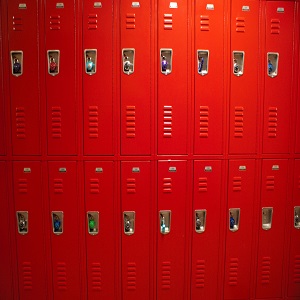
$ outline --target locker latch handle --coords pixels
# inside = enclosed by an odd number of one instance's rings
[[[17,214],[17,220],[18,232],[23,235],[28,233],[28,211],[18,211]]]
[[[170,233],[171,225],[171,211],[161,211],[159,212],[160,228],[160,233],[162,234],[166,234]]]
[[[127,211],[123,212],[124,232],[126,235],[130,235],[134,234],[135,230],[135,212],[133,211]]]

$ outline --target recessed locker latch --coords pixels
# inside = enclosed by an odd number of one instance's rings
[[[135,53],[135,49],[131,48],[126,48],[128,49],[122,49],[122,54],[123,68],[123,72],[128,75],[130,75],[134,73],[134,67]]]
[[[124,232],[126,235],[130,235],[134,234],[135,230],[135,212],[133,211],[124,211],[123,214]]]
[[[263,207],[262,210],[262,229],[265,230],[270,230],[272,227],[272,223],[273,207]]]
[[[300,229],[300,206],[295,206],[294,209],[294,226],[296,229]]]
[[[166,234],[170,233],[171,227],[171,211],[167,210],[167,211],[160,210],[162,211],[159,211],[160,229],[161,234]]]
[[[61,211],[52,211],[51,215],[52,221],[53,233],[57,235],[59,235],[63,233],[63,212]]]
[[[86,49],[84,50],[85,66],[85,70],[86,74],[90,75],[94,75],[96,73],[97,57],[97,49]]]
[[[28,233],[28,211],[17,211],[16,214],[17,220],[17,224],[18,232],[23,235],[24,235]]]
[[[97,235],[99,232],[99,212],[97,211],[89,211],[88,210],[87,215],[88,233],[92,235]]]
[[[172,49],[160,49],[160,65],[161,73],[163,73],[165,75],[169,75],[172,71]]]
[[[58,50],[49,50],[47,51],[48,69],[48,74],[55,76],[59,74],[60,56],[60,51]]]
[[[267,73],[269,77],[273,78],[277,76],[278,74],[278,67],[279,57],[279,53],[272,52],[268,52],[267,55]]]
[[[205,232],[206,222],[206,211],[205,209],[203,210],[195,210],[195,230],[197,233],[201,233]]]
[[[23,73],[23,51],[12,51],[10,52],[11,56],[11,69],[12,75],[16,76],[17,77],[22,75]]]
[[[197,58],[198,74],[202,75],[203,76],[208,74],[209,58],[209,50],[197,50]]]
[[[244,51],[233,51],[233,74],[236,76],[242,76],[244,72],[244,59],[245,55]]]
[[[239,230],[240,216],[240,208],[230,208],[229,211],[229,230],[233,232],[235,232]]]

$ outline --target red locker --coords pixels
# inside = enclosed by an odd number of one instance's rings
[[[292,207],[288,214],[287,222],[290,232],[291,236],[290,243],[289,259],[288,274],[288,290],[287,294],[289,298],[290,297],[300,298],[300,272],[299,274],[300,266],[300,160],[297,159],[294,166],[293,189]]]
[[[15,227],[17,261],[18,267],[18,281],[19,295],[20,299],[47,299],[46,282],[45,240],[44,219],[41,171],[41,163],[36,161],[13,162],[13,176],[14,202],[15,214],[11,221],[15,222]]]
[[[13,155],[40,155],[40,124],[39,73],[39,28],[38,19],[39,15],[38,6],[38,1],[32,1],[24,3],[13,0],[7,2],[8,6],[8,27],[9,55],[6,55],[6,59],[9,59],[9,74],[3,75],[9,77],[10,99],[7,99],[7,103],[11,108],[11,114],[12,124],[11,123]]]
[[[0,69],[0,155],[5,155],[6,153],[5,140],[5,121],[4,112],[5,108],[4,103],[4,92],[3,73],[3,47],[2,49],[3,41],[2,24],[0,21],[0,63],[2,67]],[[0,14],[4,13],[2,12],[1,3],[0,5]]]
[[[85,162],[85,203],[86,223],[85,227],[86,235],[87,263],[88,299],[95,299],[99,298],[108,300],[116,298],[116,262],[116,234],[114,218],[116,215],[114,209],[114,163],[110,161],[93,162]]]
[[[258,108],[258,90],[259,44],[259,1],[251,0],[244,1],[240,0],[239,1],[233,0],[231,6],[231,47],[230,58],[231,62],[230,101],[230,125],[229,152],[233,154],[250,153],[257,153],[257,120],[258,116],[257,112]]]
[[[263,69],[264,87],[264,107],[263,142],[263,153],[288,153],[290,150],[290,131],[291,109],[293,78],[293,46],[294,10],[295,2],[291,1],[267,1],[265,4],[265,23],[266,45],[263,53],[262,53],[264,61]]]
[[[279,298],[283,296],[282,284],[283,282],[283,266],[285,225],[287,224],[285,220],[287,201],[287,183],[288,161],[284,159],[272,160],[264,159],[262,163],[261,207],[259,212],[260,216],[258,248],[256,282],[256,299],[267,298]]]
[[[76,113],[78,100],[76,94],[77,89],[76,80],[76,55],[80,55],[76,52],[75,35],[75,1],[58,2],[53,0],[47,0],[45,6],[45,41],[46,51],[44,59],[46,68],[45,69],[47,106],[47,119],[48,155],[75,155],[77,152],[77,118]]]
[[[84,153],[87,155],[113,155],[113,103],[113,59],[114,55],[113,42],[113,1],[107,1],[102,3],[89,0],[83,2],[83,46],[82,61],[84,65],[83,70],[83,91],[84,113]]]
[[[12,226],[10,226],[9,219],[8,191],[6,177],[7,179],[7,167],[6,162],[0,160],[0,196],[1,194],[0,203],[0,210],[3,212],[1,218],[1,224],[2,222],[0,233],[1,246],[0,265],[1,265],[0,272],[0,294],[3,299],[13,299],[13,284],[11,254],[14,253],[11,248],[10,237]]]
[[[134,2],[127,0],[123,0],[120,7],[121,21],[120,27],[121,41],[121,51],[120,55],[122,58],[121,73],[121,155],[145,155],[150,154],[151,136],[151,108],[150,83],[153,60],[153,56],[151,52],[150,28],[151,22],[151,1],[146,1]]]
[[[255,190],[256,164],[255,160],[245,160],[233,160],[229,161],[228,194],[228,201],[226,215],[226,245],[225,268],[224,295],[224,299],[250,299],[251,268],[253,248],[252,237],[255,224],[255,219],[253,214],[255,199]]]
[[[73,161],[63,162],[52,161],[48,162],[49,182],[49,208],[50,228],[48,228],[51,237],[52,261],[52,268],[53,294],[54,298],[63,300],[68,299],[81,299],[80,279],[81,267],[79,248],[80,243],[79,238],[81,224],[78,211],[78,199],[77,170],[77,163]]]
[[[194,195],[192,223],[192,269],[191,290],[192,292],[191,299],[207,299],[214,300],[218,299],[220,287],[220,276],[219,278],[222,263],[220,260],[221,214],[221,200],[223,195],[222,188],[222,179],[223,171],[222,162],[217,160],[209,161],[194,161]]]
[[[157,300],[168,299],[184,299],[187,292],[186,288],[187,270],[187,254],[185,251],[187,241],[186,230],[186,212],[191,208],[188,203],[187,194],[187,161],[158,161],[158,209],[157,216],[158,220],[156,229],[157,229]]]
[[[296,123],[296,138],[295,149],[295,153],[300,153],[300,76],[298,76],[298,92],[296,100],[297,105],[297,109],[296,116],[297,116]],[[298,71],[299,73],[300,71],[300,50],[299,52],[299,62]],[[298,4],[299,16],[300,14],[300,9]],[[299,44],[300,42],[300,35],[299,37]]]
[[[154,224],[151,215],[153,211],[152,192],[153,188],[151,184],[151,167],[150,162],[146,161],[124,162],[121,162],[121,181],[122,233],[122,295],[124,300],[128,299],[151,299],[150,294],[153,290],[152,271],[151,263],[153,258],[152,253],[153,242],[151,240],[151,228]]]
[[[193,55],[193,68],[195,91],[194,139],[194,154],[222,154],[223,150],[223,134],[222,125],[224,122],[224,110],[225,106],[224,99],[224,50],[224,12],[224,2],[219,0],[208,3],[199,1],[195,2],[195,24],[194,35],[195,45]]]
[[[188,151],[187,146],[188,140],[187,136],[188,130],[188,110],[190,106],[187,89],[187,80],[188,52],[187,26],[188,22],[187,13],[187,2],[183,0],[172,2],[165,0],[160,0],[158,3],[158,52],[157,56],[158,72],[157,82],[158,100],[157,114],[158,122],[158,154],[187,154]]]

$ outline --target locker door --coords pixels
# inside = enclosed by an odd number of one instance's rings
[[[284,246],[285,219],[286,205],[288,161],[284,159],[270,160],[265,159],[262,163],[261,207],[259,212],[260,216],[259,233],[257,264],[256,285],[256,299],[267,298],[279,298],[283,296],[282,286]]]
[[[222,63],[224,60],[224,45],[224,2],[219,0],[208,3],[199,1],[195,2],[195,27],[194,31],[195,47],[192,55],[194,63],[193,68],[195,91],[194,139],[194,154],[222,154],[223,150],[223,130],[219,130],[224,122],[224,64]]]
[[[265,9],[266,17],[265,21],[266,41],[265,52],[262,54],[265,58],[263,73],[264,83],[264,109],[263,140],[263,153],[288,153],[290,144],[290,130],[291,100],[292,96],[291,89],[293,85],[293,47],[294,9],[294,2],[290,1],[267,1]]]
[[[50,224],[49,233],[51,237],[52,267],[53,294],[55,299],[81,299],[80,290],[80,283],[81,265],[79,251],[79,243],[80,221],[78,211],[78,206],[77,167],[77,163],[72,161],[64,162],[53,161],[48,163],[49,181],[49,212]]]
[[[38,18],[39,14],[37,1],[32,1],[29,3],[20,3],[20,1],[13,0],[8,2],[8,27],[9,55],[5,55],[9,60],[9,74],[3,75],[9,77],[10,99],[7,103],[11,106],[12,132],[12,146],[14,155],[40,155],[40,111],[39,88],[39,51],[38,47],[39,39],[38,40],[39,29]]]
[[[92,162],[85,162],[85,204],[86,222],[85,226],[86,236],[87,258],[87,263],[88,299],[95,299],[99,298],[108,300],[115,299],[116,275],[116,267],[115,263],[116,259],[116,244],[115,225],[114,218],[116,215],[114,211],[114,164],[110,161]]]
[[[192,224],[192,276],[191,287],[192,295],[191,299],[209,299],[214,300],[218,299],[218,293],[219,289],[217,286],[219,275],[221,262],[220,261],[220,217],[222,193],[222,161],[194,161],[194,196]]]
[[[150,38],[151,12],[151,1],[144,0],[137,2],[133,2],[129,0],[123,0],[120,7],[121,27],[121,51],[120,56],[122,57],[121,70],[121,155],[150,154],[150,144],[151,114],[150,91],[150,76],[153,66]]]
[[[121,202],[122,212],[121,216],[122,220],[122,295],[124,300],[128,299],[150,299],[150,292],[153,288],[151,273],[152,254],[151,256],[153,243],[150,236],[151,228],[156,224],[150,219],[150,215],[153,210],[151,198],[151,169],[150,162],[146,161],[124,162],[121,162]]]
[[[157,216],[158,220],[157,225],[157,300],[168,299],[183,299],[186,292],[186,271],[187,264],[186,259],[185,246],[187,242],[186,231],[186,213],[188,208],[187,189],[187,184],[186,180],[187,172],[187,161],[158,161],[158,209]]]
[[[182,0],[176,2],[172,2],[165,0],[160,0],[158,3],[158,54],[157,58],[158,68],[158,76],[157,80],[158,98],[158,154],[186,154],[187,152],[188,109],[190,105],[188,102],[187,85],[188,46],[187,43],[187,2]]]
[[[83,77],[84,124],[84,153],[87,155],[109,155],[113,154],[113,97],[112,93],[113,89],[112,83],[113,81],[113,59],[114,55],[113,44],[113,1],[102,2],[101,6],[92,0],[83,1],[83,52],[79,54],[82,56],[82,62],[84,65],[82,77]]]
[[[297,110],[296,115],[297,113],[296,126],[296,138],[295,153],[300,153],[300,76],[298,76],[298,95],[296,100],[297,106]],[[300,72],[300,50],[299,53],[299,61],[298,72]],[[299,14],[300,16],[300,9],[298,5]],[[300,35],[299,37],[299,42],[300,40]]]
[[[259,19],[259,2],[254,0],[249,0],[245,1],[239,0],[233,0],[231,8],[231,49],[230,56],[231,66],[230,99],[230,126],[229,153],[257,153],[257,128],[258,88],[258,79],[259,53],[258,48],[259,40],[258,29]]]
[[[77,100],[76,92],[77,88],[75,83],[76,79],[75,22],[75,1],[58,2],[53,0],[46,1],[45,8],[45,40],[46,44],[45,63],[46,67],[45,69],[47,106],[48,142],[48,155],[74,155],[78,152],[76,148],[77,144],[76,136],[77,130],[77,118],[76,116]]]
[[[227,217],[226,228],[226,247],[225,270],[224,295],[224,299],[250,299],[251,268],[252,256],[253,251],[252,240],[253,228],[255,224],[253,220],[253,213],[255,198],[255,180],[256,176],[255,165],[255,160],[229,160],[228,195],[228,204],[226,213]]]
[[[300,213],[300,159],[295,160],[295,165],[293,181],[293,194],[291,212],[289,210],[287,223],[290,229],[291,236],[290,245],[289,260],[289,264],[288,271],[289,269],[288,278],[288,297],[293,297],[300,298],[300,276],[299,272],[300,266]]]
[[[11,260],[11,253],[13,253],[10,243],[10,231],[12,226],[9,225],[9,216],[8,197],[7,180],[6,182],[7,174],[7,166],[4,161],[0,161],[0,196],[1,194],[0,203],[0,210],[5,213],[2,213],[1,222],[0,238],[1,242],[1,247],[0,266],[1,264],[0,273],[0,294],[3,299],[13,299],[13,282]]]
[[[0,71],[0,155],[5,155],[6,153],[5,140],[5,125],[4,108],[5,110],[4,101],[4,93],[3,74],[3,51],[2,47],[3,43],[2,24],[0,21],[0,62],[1,66]],[[4,13],[2,11],[1,4],[0,5],[0,13]]]
[[[41,163],[36,161],[24,162],[13,162],[13,176],[14,202],[15,214],[12,220],[15,222],[16,250],[17,256],[19,293],[20,299],[47,299],[46,284],[46,274],[45,269],[46,265],[45,256],[45,239],[43,205],[41,171]]]

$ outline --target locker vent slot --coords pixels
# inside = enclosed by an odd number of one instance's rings
[[[127,265],[127,289],[130,290],[136,290],[136,263],[132,262],[129,262]]]
[[[231,258],[230,260],[229,269],[229,273],[228,284],[231,286],[237,286],[238,282],[238,258]]]
[[[18,182],[18,189],[19,193],[23,194],[27,194],[28,190],[28,183],[27,179],[19,179]]]
[[[234,126],[235,124],[234,131],[234,137],[237,138],[242,138],[243,136],[243,128],[244,122],[243,124],[244,108],[242,107],[235,107],[235,121]]]
[[[166,290],[171,288],[171,262],[162,262],[162,289]]]
[[[269,257],[263,257],[262,261],[261,278],[261,283],[264,284],[268,284],[270,283],[271,267],[271,258]]]
[[[20,16],[13,16],[13,22],[12,20],[13,30],[16,31],[22,31],[23,29],[23,24],[22,17]]]
[[[92,138],[98,138],[99,135],[98,134],[99,121],[98,116],[98,106],[89,106],[89,137]]]
[[[296,255],[295,257],[294,264],[294,283],[299,284],[300,282],[300,255]]]
[[[203,31],[208,31],[210,30],[209,23],[209,16],[205,15],[201,15],[200,18],[200,30]]]
[[[96,30],[97,28],[98,19],[97,18],[97,14],[89,14],[88,17],[88,30]]]
[[[90,181],[90,193],[93,194],[98,194],[100,193],[99,184],[99,179],[95,178],[91,178]]]
[[[58,139],[62,137],[62,128],[61,107],[52,107],[52,137],[56,139]]]
[[[99,263],[92,263],[91,267],[92,275],[92,289],[95,291],[101,291],[102,289],[101,271],[101,264]]]
[[[236,177],[233,177],[233,191],[241,191],[242,189],[242,177],[238,177],[240,176]]]
[[[236,20],[236,32],[243,33],[245,32],[245,18],[241,17],[237,17]]]
[[[163,119],[164,120],[163,135],[164,138],[171,138],[172,136],[172,106],[164,106]]]
[[[277,116],[277,107],[269,107],[269,111],[268,128],[268,137],[271,138],[276,138],[277,126],[278,119]]]
[[[32,280],[32,271],[31,262],[23,262],[22,265],[23,280],[24,290],[32,290],[33,283]]]
[[[172,179],[170,178],[164,178],[163,181],[163,192],[166,193],[172,193]]]
[[[126,29],[135,29],[135,13],[127,13],[126,16]]]
[[[172,18],[172,14],[164,14],[164,30],[172,30],[172,25],[173,23]]]
[[[61,23],[60,20],[60,15],[52,15],[54,16],[50,16],[50,30],[59,30],[61,29],[60,24]]]
[[[280,34],[280,20],[278,19],[271,19],[271,34]]]
[[[200,126],[199,133],[199,137],[202,138],[208,138],[208,130],[209,112],[209,107],[207,106],[200,106],[200,120],[199,124]]]
[[[63,192],[63,179],[59,178],[61,179],[54,179],[54,193],[57,194],[62,194]]]
[[[273,191],[275,188],[275,176],[267,176],[266,179],[266,189],[270,191]]]
[[[126,109],[126,137],[129,138],[135,138],[136,124],[136,116],[135,118],[136,112],[136,107],[134,106],[127,106]]]
[[[204,288],[205,276],[205,260],[197,260],[196,267],[196,279],[195,277],[196,283],[196,288]]]
[[[207,177],[200,177],[198,180],[198,191],[201,192],[207,192],[207,188],[208,186],[207,181]]]
[[[136,179],[134,178],[127,178],[126,189],[127,187],[127,193],[131,194],[135,194],[136,192]]]
[[[16,107],[16,135],[17,139],[25,139],[26,137],[26,133],[25,116],[25,108],[23,107]]]
[[[67,288],[67,276],[66,263],[57,263],[57,286],[58,290],[66,290]]]

